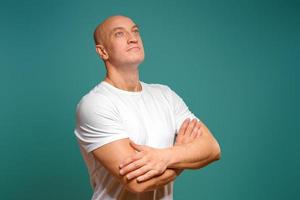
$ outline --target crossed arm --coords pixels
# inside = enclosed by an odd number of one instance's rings
[[[93,155],[109,170],[111,174],[115,176],[120,182],[126,186],[129,191],[136,193],[144,192],[153,190],[167,184],[175,179],[177,175],[179,175],[183,169],[195,169],[203,167],[220,158],[220,148],[217,142],[206,126],[202,122],[185,120],[180,129],[174,146],[169,148],[159,149],[149,147],[135,144],[128,139],[121,139],[105,145],[93,151]]]

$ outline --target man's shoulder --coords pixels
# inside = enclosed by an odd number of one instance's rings
[[[77,109],[95,109],[95,107],[101,107],[110,105],[110,101],[106,94],[105,95],[105,90],[101,87],[101,83],[100,83],[94,87],[80,99],[78,104],[77,105]]]

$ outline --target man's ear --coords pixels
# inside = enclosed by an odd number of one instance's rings
[[[96,49],[95,49],[97,53],[103,60],[107,60],[109,56],[108,55],[103,45],[96,45]]]

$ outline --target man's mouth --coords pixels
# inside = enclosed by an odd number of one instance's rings
[[[140,47],[136,46],[132,47],[131,47],[127,49],[127,51],[131,51],[132,50],[136,51],[140,50]]]

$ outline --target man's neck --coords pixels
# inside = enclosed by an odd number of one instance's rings
[[[114,68],[107,68],[107,73],[105,79],[105,81],[109,83],[115,87],[120,89],[122,90],[135,92],[143,90],[142,89],[139,79],[139,74],[138,67],[130,68],[133,70],[120,70],[121,69],[120,67],[118,71],[117,68],[112,67]]]

